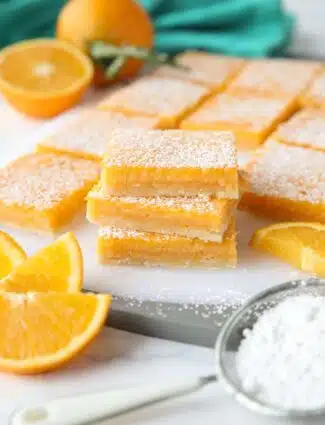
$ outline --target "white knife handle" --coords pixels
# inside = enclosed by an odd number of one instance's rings
[[[119,415],[143,406],[193,392],[210,382],[215,381],[215,376],[210,376],[205,378],[195,378],[166,384],[121,390],[115,390],[54,400],[46,403],[23,409],[14,413],[11,420],[10,425],[80,425],[85,424]]]

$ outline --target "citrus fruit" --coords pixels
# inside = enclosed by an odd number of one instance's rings
[[[99,41],[106,42],[115,46],[131,46],[151,49],[153,44],[153,27],[149,16],[143,7],[134,0],[70,0],[63,8],[57,20],[57,37],[62,40],[68,41],[76,46],[84,52],[88,51],[87,43],[94,41]],[[142,65],[143,61],[134,59],[128,59],[121,67],[115,80],[121,80],[133,77],[138,72]],[[104,84],[109,81],[105,76],[102,70],[103,66],[96,68],[95,79],[95,84]],[[109,58],[106,61],[111,62]],[[102,65],[105,65],[104,60]]]
[[[81,251],[78,242],[72,233],[66,233],[50,245],[42,249],[34,255],[28,258],[21,264],[16,267],[10,274],[0,281],[0,290],[15,292],[46,292],[50,291],[59,292],[76,292],[80,290],[82,286],[83,276],[83,261]]]
[[[282,259],[292,265],[306,272],[324,277],[325,275],[325,225],[315,223],[295,222],[289,223],[279,223],[257,230],[254,234],[250,242],[253,247],[271,254]]]
[[[55,39],[38,39],[18,43],[3,49],[0,53],[0,90],[9,103],[21,112],[33,117],[51,117],[58,114],[77,103],[92,81],[93,75],[93,65],[91,60],[77,48],[68,43]]]
[[[26,255],[22,248],[18,244],[14,239],[4,232],[0,231],[0,279],[1,279],[8,275],[12,270],[20,264],[26,259]]]
[[[54,293],[32,293],[20,294],[2,292],[0,296],[0,316],[2,331],[0,335],[0,369],[22,374],[38,373],[57,368],[79,353],[98,333],[103,325],[108,313],[110,302],[110,295]]]

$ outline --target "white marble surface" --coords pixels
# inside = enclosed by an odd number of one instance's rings
[[[193,376],[197,374],[209,374],[213,369],[213,354],[212,350],[134,335],[111,329],[105,328],[99,337],[89,349],[80,357],[66,368],[56,372],[35,377],[19,377],[7,375],[0,375],[0,424],[6,424],[12,411],[18,407],[40,402],[51,398],[93,391],[98,391],[142,385],[148,382],[171,379],[175,376]],[[139,424],[178,424],[183,420],[191,419],[191,423],[212,423],[219,417],[224,425],[234,423],[233,402],[220,389],[218,385],[211,385],[200,393],[170,402],[129,415],[114,421],[114,425]]]
[[[31,377],[19,377],[7,375],[0,375],[0,424],[6,425],[12,411],[20,407],[41,402],[52,398],[75,395],[90,392],[136,387],[150,383],[164,383],[168,380],[205,375],[213,373],[213,350],[145,337],[105,328],[99,337],[86,352],[67,367],[53,373]],[[246,424],[255,425],[288,425],[289,422],[262,417],[246,410],[237,404],[217,383],[210,385],[194,394],[176,399],[117,418],[101,422],[100,424],[129,425],[178,425],[182,423],[189,425],[203,424],[238,425]]]

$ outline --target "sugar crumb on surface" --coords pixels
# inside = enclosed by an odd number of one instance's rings
[[[127,165],[132,166],[170,168],[237,168],[237,155],[233,135],[229,132],[198,131],[168,130],[163,131],[155,130],[150,130],[146,131],[141,129],[127,130],[120,129],[113,132],[112,136],[107,148],[104,162],[107,167],[112,166],[123,166]]]
[[[150,115],[155,115],[170,116],[180,113],[194,105],[203,97],[210,93],[207,88],[191,82],[183,80],[145,77],[115,92],[101,102],[101,107],[113,108],[135,111]]]
[[[290,199],[300,201],[306,201],[312,203],[321,203],[325,202],[325,153],[309,149],[288,145],[271,140],[269,140],[253,162],[246,169],[244,173],[244,177],[248,182],[249,186],[249,190],[257,194]]]
[[[281,60],[265,60],[249,62],[244,69],[231,85],[230,88],[242,88],[253,89],[257,91],[267,91],[275,93],[286,93],[296,95],[300,93],[308,84],[312,78],[320,68],[320,63],[308,61],[288,60],[279,59]]]
[[[204,320],[208,320],[213,323],[216,327],[221,327],[225,321],[234,310],[239,308],[248,298],[247,294],[239,291],[229,290],[223,295],[212,295],[212,290],[208,287],[206,295],[202,296],[193,291],[189,292],[188,302],[177,300],[179,304],[178,311],[198,315]],[[124,302],[127,309],[134,310],[150,310],[149,315],[153,317],[160,315],[161,310],[167,315],[173,308],[169,301],[175,297],[174,291],[171,291],[167,288],[158,292],[154,300],[150,300],[156,302],[157,310],[153,309],[151,303],[149,308],[147,301],[148,300],[128,295],[115,297],[120,301],[121,297]]]
[[[198,110],[188,117],[187,121],[199,123],[227,122],[231,125],[243,125],[254,131],[262,130],[274,122],[274,121],[291,102],[291,98],[269,98],[256,95],[247,94],[235,95],[225,93],[217,96],[207,102]]]
[[[158,238],[161,240],[166,240],[174,238],[172,235],[164,234],[157,234],[146,232],[139,231],[131,229],[124,229],[106,226],[99,229],[99,237],[105,238],[122,239],[138,239],[149,240],[152,238]]]
[[[123,114],[110,111],[103,111],[95,109],[82,111],[72,122],[67,123],[57,131],[54,135],[39,143],[42,146],[51,146],[71,151],[84,152],[101,156],[105,151],[111,132],[115,129],[120,127],[125,128],[134,128],[138,127],[153,128],[157,122],[154,118],[140,117],[127,117]]]
[[[84,188],[86,184],[95,182],[99,174],[99,167],[96,162],[82,159],[72,158],[65,155],[61,155],[38,153],[32,153],[19,158],[0,170],[0,202],[8,206],[15,205],[35,208],[37,210],[44,210],[50,208],[55,205],[75,191]]]
[[[279,126],[276,135],[285,141],[292,142],[297,144],[313,146],[314,147],[325,148],[325,112],[320,110],[306,109],[297,113],[289,120]]]
[[[104,201],[106,199],[111,202],[118,202],[128,204],[138,204],[150,207],[150,206],[157,207],[175,209],[200,213],[212,212],[218,215],[231,203],[235,207],[236,201],[224,199],[218,199],[212,196],[205,194],[201,194],[192,197],[190,196],[168,197],[167,196],[145,197],[128,196],[118,197],[105,195],[100,187],[97,187],[89,193],[88,198],[100,199]]]
[[[167,65],[159,67],[153,74],[154,76],[165,77],[183,78],[213,86],[217,86],[222,84],[230,77],[241,69],[245,62],[243,59],[223,56],[219,55],[196,51],[190,51],[177,55],[177,61],[189,69],[184,69],[174,68]]]
[[[105,239],[132,239],[149,240],[153,240],[157,242],[169,240],[171,241],[175,240],[186,240],[193,245],[197,243],[201,245],[205,244],[208,245],[218,245],[222,246],[222,244],[216,242],[206,241],[195,238],[190,238],[185,236],[181,236],[174,234],[167,234],[148,232],[131,229],[125,229],[119,228],[112,226],[107,226],[99,228],[99,237]],[[235,239],[236,236],[234,220],[232,219],[226,232],[223,242]]]

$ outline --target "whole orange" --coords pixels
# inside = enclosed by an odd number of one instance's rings
[[[70,0],[63,8],[58,18],[57,25],[57,37],[66,41],[72,43],[84,51],[87,51],[87,43],[91,41],[103,41],[117,46],[124,45],[130,45],[138,47],[152,48],[154,32],[150,18],[146,11],[136,1],[130,0]],[[142,61],[129,58],[113,81],[127,79],[133,77],[139,70],[142,66]],[[100,67],[96,67],[95,80],[95,84],[104,84],[108,82],[104,75],[103,71]]]

